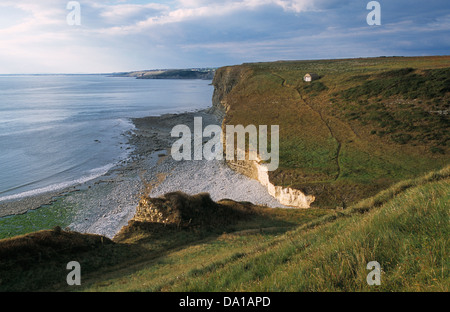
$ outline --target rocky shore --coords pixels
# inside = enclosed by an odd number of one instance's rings
[[[112,238],[134,216],[139,200],[144,192],[153,197],[157,197],[169,192],[181,191],[191,195],[206,192],[210,194],[214,201],[227,198],[239,201],[247,201],[257,204],[272,207],[285,207],[267,193],[267,189],[257,181],[236,172],[229,168],[224,161],[212,160],[175,161],[170,155],[170,149],[173,142],[178,138],[172,138],[170,134],[173,127],[181,124],[193,127],[194,117],[202,117],[204,126],[222,123],[220,118],[206,110],[202,111],[132,119],[136,128],[128,134],[130,145],[134,148],[129,161],[124,162],[113,168],[105,175],[89,182],[56,192],[4,203],[0,203],[0,217],[8,215],[25,213],[29,210],[37,209],[43,205],[48,205],[58,198],[66,206],[70,206],[74,214],[69,229],[77,232],[99,234]]]

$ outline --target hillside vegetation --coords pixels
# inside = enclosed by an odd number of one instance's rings
[[[445,166],[449,161],[450,122],[448,113],[450,105],[450,57],[384,58],[312,61],[286,61],[250,64],[219,69],[218,74],[229,71],[228,76],[241,77],[233,80],[233,86],[224,96],[221,102],[226,103],[226,116],[223,124],[280,125],[280,165],[277,171],[271,172],[270,180],[276,185],[299,189],[316,196],[313,206],[324,208],[346,207],[366,197],[371,196],[395,183]],[[304,75],[311,72],[319,74],[320,79],[310,82],[303,82]]]
[[[301,189],[317,196],[312,209],[274,209],[226,199],[214,202],[207,193],[193,196],[176,192],[156,198],[142,197],[134,218],[111,240],[101,236],[62,231],[59,227],[22,236],[0,240],[0,291],[319,291],[450,291],[449,267],[450,207],[449,122],[448,118],[450,57],[423,57],[279,62],[248,64],[218,69],[217,76],[226,80],[212,102],[225,104],[225,124],[280,125],[280,167],[269,176],[274,184]],[[66,264],[71,261],[79,261],[82,272],[82,286],[68,286]],[[366,281],[367,263],[377,261],[381,266],[381,286],[369,286]],[[302,77],[309,72],[318,73],[321,78],[310,83],[303,82]]]
[[[171,69],[155,70],[139,71],[124,73],[116,73],[112,76],[119,77],[135,77],[138,79],[199,79],[208,80],[213,79],[215,70],[211,68],[206,69]]]
[[[404,181],[343,211],[321,210],[271,209],[225,200],[214,204],[207,199],[196,209],[202,209],[204,204],[210,207],[220,205],[223,218],[228,211],[230,218],[226,223],[217,218],[213,228],[201,222],[192,223],[132,222],[112,241],[98,236],[76,234],[56,229],[0,241],[1,262],[0,273],[2,277],[1,290],[130,291],[450,291],[449,267],[450,179],[450,166],[419,178]],[[82,286],[68,286],[65,281],[67,273],[66,264],[74,260],[79,261],[82,269]],[[371,260],[379,262],[382,270],[380,286],[369,286],[365,280],[369,271],[366,267]],[[193,211],[189,204],[178,206],[173,212],[191,219]],[[198,199],[179,193],[181,202],[191,201],[198,203]],[[232,217],[243,213],[247,216],[239,219]]]

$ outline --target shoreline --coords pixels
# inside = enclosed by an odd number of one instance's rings
[[[170,137],[170,132],[175,125],[184,124],[192,129],[194,118],[198,116],[202,117],[204,126],[212,124],[221,125],[221,121],[209,108],[198,111],[130,119],[136,128],[128,134],[129,144],[133,149],[130,154],[130,161],[123,161],[112,168],[104,175],[84,183],[57,191],[0,203],[0,218],[23,214],[41,207],[51,205],[57,200],[61,201],[74,212],[72,223],[67,227],[71,230],[83,233],[99,234],[111,238],[134,217],[135,212],[146,183],[150,183],[154,185],[149,195],[153,197],[157,197],[169,192],[180,191],[193,195],[203,192],[210,193],[211,197],[215,201],[226,198],[238,201],[248,201],[255,204],[288,208],[282,205],[268,193],[266,188],[256,181],[232,170],[222,161],[213,160],[189,161],[175,161],[169,156],[172,143],[179,138]]]

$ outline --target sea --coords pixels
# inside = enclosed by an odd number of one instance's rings
[[[0,75],[0,203],[51,191],[55,191],[94,179],[104,174],[121,161],[127,160],[130,156],[131,147],[127,145],[128,138],[127,133],[133,130],[132,118],[200,110],[211,106],[213,88],[209,80],[143,79],[105,75]]]

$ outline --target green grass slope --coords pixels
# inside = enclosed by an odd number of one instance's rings
[[[342,211],[319,209],[302,210],[292,209],[271,209],[225,200],[213,205],[221,205],[222,217],[228,209],[231,216],[244,212],[248,216],[242,220],[232,219],[224,223],[218,219],[213,227],[198,222],[181,225],[150,222],[131,222],[113,241],[94,235],[83,235],[57,229],[35,233],[11,239],[0,240],[0,290],[9,291],[190,291],[449,291],[450,185],[450,166],[438,171],[432,172],[423,177],[403,181]],[[66,285],[66,264],[70,261],[80,261],[82,273],[82,286]],[[380,286],[370,286],[366,284],[367,264],[370,260],[379,262],[382,270]]]
[[[176,273],[200,270],[209,261],[218,259],[225,260],[228,256],[235,257],[236,249],[243,250],[253,243],[244,239],[257,233],[268,238],[285,232],[299,225],[335,213],[329,210],[320,209],[308,211],[298,210],[274,209],[256,206],[246,202],[237,202],[225,199],[215,203],[205,194],[190,196],[180,193],[172,193],[156,199],[143,198],[140,204],[146,206],[149,200],[162,206],[170,206],[171,215],[166,215],[169,222],[154,220],[152,215],[147,219],[131,220],[113,240],[100,236],[64,231],[58,228],[0,240],[0,291],[67,291],[80,290],[80,287],[69,287],[66,282],[66,277],[69,272],[65,267],[69,261],[77,261],[81,264],[82,280],[82,289],[108,290],[123,291],[141,289],[141,275],[145,275],[149,278],[143,290],[160,290],[165,284],[166,279],[174,279]],[[223,243],[222,238],[228,235],[245,238],[233,248]],[[203,209],[210,212],[202,214]]]
[[[212,240],[207,240],[173,252],[134,272],[100,282],[96,282],[83,289],[89,291],[284,291],[449,291],[450,285],[449,270],[450,206],[450,167],[424,177],[400,183],[340,214],[326,215],[296,226],[287,232],[244,231],[223,234]],[[380,286],[369,286],[365,280],[369,272],[366,267],[369,261],[379,261],[382,270]]]
[[[449,270],[450,175],[449,156],[449,79],[450,57],[360,59],[284,62],[245,64],[238,67],[246,78],[237,82],[225,97],[228,108],[224,124],[280,125],[280,167],[269,176],[275,184],[302,189],[317,196],[314,210],[274,209],[225,199],[215,203],[205,193],[194,196],[175,193],[156,199],[143,198],[136,217],[112,241],[103,237],[63,231],[59,228],[7,239],[0,240],[0,291],[270,291],[448,291],[450,287]],[[81,287],[69,287],[66,282],[67,271],[66,266],[71,260],[81,263],[82,283]],[[382,270],[380,287],[366,285],[367,265],[370,260],[379,262]],[[306,84],[302,79],[307,72],[317,72],[322,78]]]
[[[306,61],[287,61],[267,63],[246,64],[239,66],[245,77],[225,97],[228,108],[224,124],[280,125],[280,167],[269,176],[274,184],[303,190],[308,193],[316,195],[315,207],[330,208],[348,206],[368,196],[372,196],[397,182],[421,175],[431,170],[439,169],[449,163],[449,137],[450,122],[448,112],[450,104],[450,57],[444,57],[382,58]],[[310,72],[317,73],[322,78],[312,82],[303,82],[303,76]]]
[[[411,188],[391,198],[369,213],[363,215],[357,214],[350,214],[343,216],[336,221],[320,225],[310,231],[300,227],[270,242],[271,248],[261,248],[249,255],[231,262],[212,272],[185,279],[172,286],[167,290],[194,291],[362,291],[448,291],[450,286],[449,269],[450,206],[448,169],[447,178],[429,182]],[[382,267],[381,286],[369,286],[365,280],[369,271],[365,268],[370,261],[378,261]]]

